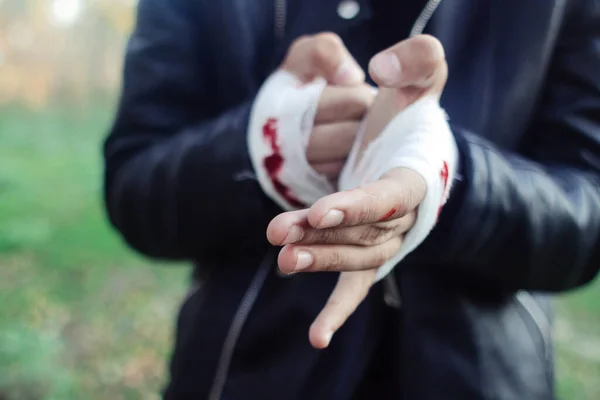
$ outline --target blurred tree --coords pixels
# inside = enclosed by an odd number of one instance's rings
[[[23,103],[32,108],[41,108],[56,102],[83,104],[97,93],[113,93],[120,83],[121,60],[124,43],[133,22],[134,0],[0,0],[0,105],[12,102]]]

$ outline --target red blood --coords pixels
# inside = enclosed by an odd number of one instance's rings
[[[396,209],[395,207],[391,209],[378,221],[381,222],[386,221],[390,219],[397,211],[397,207]]]
[[[444,187],[444,191],[446,190],[448,183],[449,173],[449,169],[448,165],[446,161],[443,161],[443,166],[440,174],[443,181]]]
[[[449,173],[449,169],[448,165],[446,161],[443,161],[443,165],[441,171],[440,170],[440,175],[442,179],[444,187],[444,193],[442,203],[439,208],[438,211],[437,216],[438,220],[444,205],[445,195],[445,193],[448,185]]]
[[[278,137],[277,126],[277,119],[273,118],[269,118],[263,126],[263,136],[269,143],[273,152],[275,153],[279,153],[280,149],[277,142]]]
[[[307,206],[301,202],[293,195],[288,187],[282,183],[279,177],[281,171],[285,160],[280,153],[280,148],[278,144],[277,119],[273,118],[269,118],[263,127],[263,135],[270,145],[273,152],[274,153],[263,160],[263,164],[273,184],[276,191],[289,203],[294,207],[299,208],[304,208]]]
[[[265,158],[263,162],[265,168],[268,172],[270,176],[278,174],[281,170],[284,162],[283,157],[279,154],[275,153]]]

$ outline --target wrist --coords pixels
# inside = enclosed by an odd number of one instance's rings
[[[291,73],[281,70],[272,74],[263,85],[252,108],[247,136],[249,153],[258,180],[264,192],[282,208],[288,210],[306,207],[321,197],[333,192],[334,189],[328,179],[315,172],[310,166],[306,158],[306,150],[320,96],[325,86],[324,80],[318,79],[305,85]]]

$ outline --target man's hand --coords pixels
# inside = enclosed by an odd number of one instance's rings
[[[365,74],[347,50],[338,36],[331,33],[323,33],[299,38],[293,43],[281,68],[292,73],[306,83],[318,77],[326,78],[328,84],[321,95],[314,122],[314,126],[307,149],[307,160],[313,169],[334,181],[337,179],[355,140],[362,119],[373,102],[375,95],[374,89],[365,83]]]
[[[413,225],[416,219],[416,210],[425,195],[426,185],[422,177],[411,169],[398,168],[390,171],[379,180],[353,190],[336,193],[318,200],[310,209],[284,213],[275,218],[268,227],[267,236],[271,244],[284,246],[279,256],[279,267],[283,273],[330,271],[342,271],[338,283],[325,307],[310,328],[310,341],[315,348],[327,347],[333,335],[364,299],[373,283],[378,268],[400,249],[404,235]],[[383,87],[367,117],[363,149],[376,137],[396,114],[426,94],[441,95],[447,76],[447,69],[442,45],[435,39],[428,36],[419,36],[402,42],[374,57],[370,65],[370,73],[374,81]]]

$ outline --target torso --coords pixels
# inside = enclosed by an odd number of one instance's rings
[[[517,151],[535,112],[562,19],[565,0],[528,0],[508,2],[469,0],[447,0],[442,3],[425,31],[435,36],[444,44],[449,67],[449,80],[441,101],[453,124],[485,137],[498,147]],[[473,398],[512,399],[517,391],[528,399],[548,399],[552,378],[545,382],[549,359],[538,331],[531,336],[512,299],[500,300],[492,306],[442,277],[433,278],[424,270],[406,273],[404,300],[412,315],[405,318],[401,340],[407,351],[402,360],[402,379],[411,398],[428,399],[441,398],[449,393],[440,393],[433,382],[440,382],[440,386],[457,388],[457,393],[468,393],[460,399]],[[264,80],[281,61],[291,42],[302,35],[331,30],[339,34],[363,69],[375,53],[407,36],[410,28],[405,21],[396,34],[377,24],[394,16],[378,15],[367,0],[360,0],[361,11],[354,19],[344,20],[337,14],[338,0],[289,0],[285,36],[276,38],[274,0],[221,0],[202,2],[201,31],[220,35],[203,41],[199,55],[210,70],[206,91],[215,97],[210,112],[215,115],[253,98]],[[253,353],[258,339],[278,340],[298,346],[280,346],[282,364],[297,368],[302,357],[315,356],[297,343],[305,344],[305,331],[289,333],[289,339],[271,330],[291,322],[308,324],[330,291],[309,277],[285,281],[271,276],[267,282],[263,303],[260,298],[252,312],[264,318],[251,319],[235,354]],[[253,369],[251,375],[241,366],[233,364],[231,382],[237,383],[240,391],[253,387],[246,379],[259,377],[269,380]],[[224,266],[218,270],[225,275],[235,272],[235,279],[224,275],[219,281],[227,290],[233,281],[245,281],[238,275],[251,273],[245,264],[236,270]],[[210,310],[220,298],[220,287],[213,285],[207,296],[215,297],[200,306]],[[231,317],[220,311],[223,333],[227,328]],[[345,347],[338,353],[345,357],[352,357]],[[207,325],[198,323],[198,334],[207,334],[201,328]],[[207,311],[211,324],[215,325],[215,316]],[[443,332],[444,341],[439,341],[435,332]],[[348,382],[351,378],[340,375],[340,382]],[[282,308],[285,300],[295,307]],[[521,341],[510,340],[516,332]],[[440,352],[446,352],[444,360],[440,361]],[[275,365],[270,353],[269,366]],[[273,377],[274,384],[284,384]],[[372,305],[363,303],[363,310]]]

